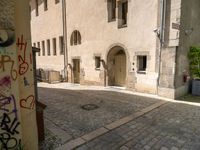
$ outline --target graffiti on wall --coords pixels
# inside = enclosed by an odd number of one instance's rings
[[[0,123],[0,126],[1,130],[0,135],[1,149],[9,150],[10,149],[17,149],[18,146],[21,145],[21,140],[16,138],[15,139],[15,135],[19,134],[18,128],[20,124],[20,123],[17,118],[15,118],[11,119],[8,114],[4,113],[2,119]]]
[[[20,38],[19,37],[16,44],[19,49],[19,53],[18,57],[19,63],[19,73],[20,75],[24,75],[28,70],[29,69],[29,65],[26,59],[27,41],[26,43],[24,40],[24,38],[22,34]]]
[[[14,69],[14,62],[11,58],[10,56],[6,55],[1,55],[0,58],[0,69],[4,72],[5,71],[9,71],[10,73],[10,75],[14,81],[15,79],[16,81],[17,77],[18,74],[16,69]]]
[[[22,108],[29,109],[34,109],[35,103],[35,97],[32,95],[28,96],[27,98],[23,99],[20,100],[20,105]]]

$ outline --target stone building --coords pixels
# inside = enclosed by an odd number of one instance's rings
[[[65,33],[66,37],[63,43],[66,43],[63,59],[59,56],[38,56],[38,65],[44,67],[51,66],[57,68],[55,65],[59,64],[61,65],[66,64],[67,67],[60,67],[60,72],[62,68],[67,69],[67,74],[68,82],[84,84],[108,86],[117,86],[124,87],[131,90],[160,95],[166,97],[175,98],[187,93],[188,87],[188,80],[184,80],[189,70],[188,67],[187,53],[191,45],[199,44],[199,18],[199,8],[200,2],[197,0],[193,0],[189,2],[186,0],[105,0],[86,0],[82,1],[78,0],[61,0],[67,4],[63,6],[66,8],[66,20],[64,27],[66,27]],[[61,7],[62,3],[56,6],[56,1],[52,0],[39,2],[39,0],[35,0],[33,4],[37,4],[37,9],[32,8],[32,27],[33,43],[44,41],[52,38],[53,33],[56,38],[61,34],[57,30],[62,29],[62,21],[60,16],[62,11],[56,7]],[[39,17],[34,13],[39,9]],[[53,18],[57,18],[53,23],[49,20]],[[45,11],[48,2],[49,10]]]
[[[38,140],[36,118],[36,98],[34,90],[33,69],[33,57],[31,45],[30,19],[29,8],[29,1],[25,0],[0,0],[0,149],[7,150],[14,150],[18,149],[31,150],[38,150]]]

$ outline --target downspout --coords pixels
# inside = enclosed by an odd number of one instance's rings
[[[161,58],[162,50],[164,42],[164,38],[165,32],[164,33],[165,28],[165,24],[166,10],[166,0],[160,0],[160,30],[159,43],[160,41],[159,46],[159,57],[158,64],[159,62],[158,67],[158,72],[157,87],[157,93],[158,95],[158,90],[160,77],[161,71]]]
[[[64,56],[64,81],[68,81],[67,72],[68,60],[68,56],[67,41],[67,23],[66,19],[67,21],[66,16],[66,0],[62,0],[62,15],[63,31],[63,37],[64,43],[63,41]]]

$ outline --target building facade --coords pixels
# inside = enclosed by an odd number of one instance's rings
[[[32,46],[40,48],[40,53],[38,53],[37,62],[37,67],[40,68],[47,70],[54,70],[58,71],[63,72],[64,68],[64,50],[63,45],[64,47],[63,41],[64,43],[63,36],[63,27],[62,6],[62,1],[60,0],[31,0],[31,22],[32,42]]]
[[[156,94],[166,97],[175,98],[187,93],[188,85],[188,80],[183,80],[189,71],[187,53],[191,45],[199,44],[198,23],[199,11],[197,7],[200,3],[198,0],[192,0],[189,6],[187,0],[143,0],[142,2],[138,0],[106,0],[102,1],[98,0],[86,0],[82,1],[78,0],[66,0],[66,43],[67,47],[65,53],[66,58],[61,61],[66,61],[68,82],[86,84],[108,86],[121,86],[134,91]],[[36,41],[40,39],[39,33],[35,34],[36,30],[41,33],[47,32],[58,33],[46,28],[42,31],[38,30],[41,26],[33,25],[36,21],[43,18],[42,13],[40,18],[32,17],[32,33]],[[42,65],[43,61],[47,65],[47,61],[51,57],[38,57],[38,64]],[[49,17],[44,18],[49,22],[51,16],[49,11]],[[61,59],[54,59],[60,63]],[[56,29],[59,26],[51,26]],[[56,2],[49,0],[49,3]],[[47,22],[42,21],[47,26]],[[39,7],[43,8],[42,3]],[[32,10],[33,16],[36,16]],[[55,9],[56,12],[60,10]]]

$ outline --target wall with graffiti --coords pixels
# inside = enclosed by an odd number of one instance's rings
[[[17,149],[38,150],[37,136],[36,115],[35,97],[34,94],[32,54],[31,44],[30,27],[29,2],[26,0],[0,0],[0,64],[0,149],[7,150],[13,149]]]

